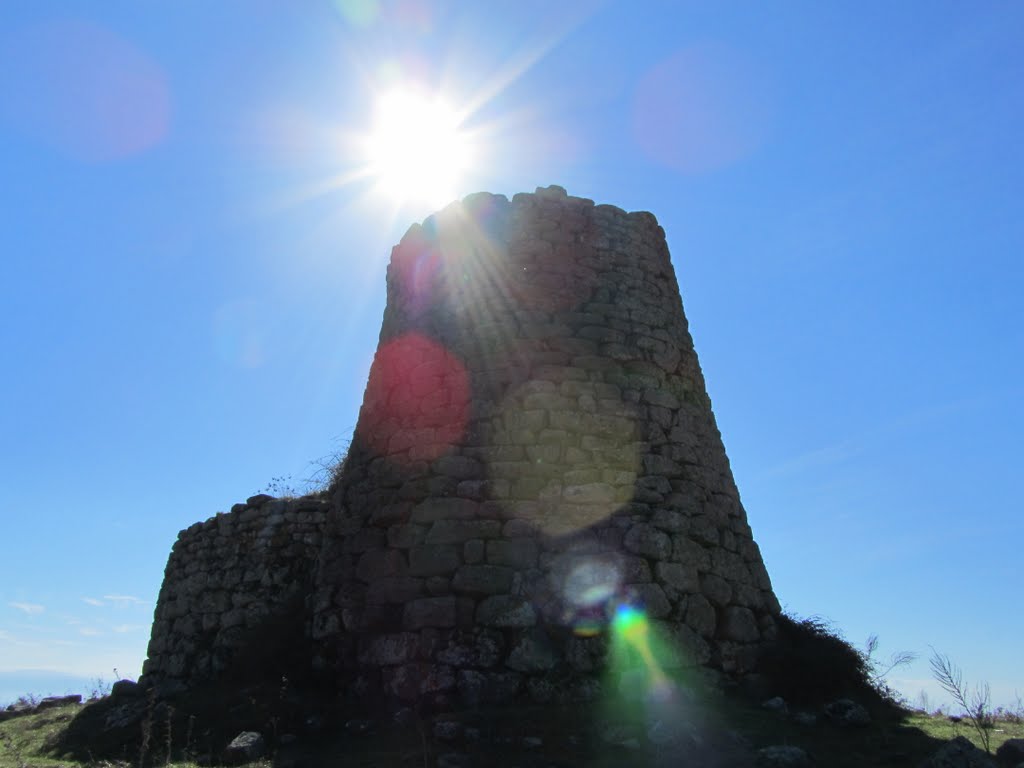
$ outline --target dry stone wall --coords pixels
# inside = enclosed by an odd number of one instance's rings
[[[619,605],[643,610],[674,651],[668,665],[707,665],[738,674],[754,666],[758,648],[772,633],[779,607],[738,495],[688,329],[663,231],[650,213],[630,213],[549,188],[513,197],[474,195],[411,228],[393,252],[388,271],[388,297],[379,344],[344,472],[333,491],[311,607],[315,668],[350,694],[410,702],[427,698],[475,703],[591,697],[604,684],[609,620]]]
[[[312,586],[315,562],[321,547],[328,502],[315,497],[281,501],[261,494],[233,507],[229,514],[220,514],[180,532],[169,558],[157,604],[148,655],[143,671],[146,677],[167,691],[245,673],[244,665],[262,666],[279,660],[291,649],[278,647],[283,644],[299,645],[308,632],[306,606]]]

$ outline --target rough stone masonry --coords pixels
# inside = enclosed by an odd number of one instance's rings
[[[548,187],[512,197],[474,194],[413,226],[391,253],[383,327],[352,444],[338,480],[325,496],[283,502],[260,497],[182,533],[169,561],[156,613],[145,676],[178,686],[216,678],[262,629],[294,618],[295,596],[304,598],[301,615],[314,673],[354,699],[413,703],[433,699],[467,704],[588,699],[610,683],[606,663],[609,618],[623,604],[641,609],[672,650],[667,666],[706,666],[737,676],[755,667],[759,647],[772,636],[779,607],[737,492],[688,329],[663,230],[649,212],[628,213]]]

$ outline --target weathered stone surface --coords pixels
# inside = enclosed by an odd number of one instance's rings
[[[407,664],[383,670],[382,674],[385,690],[399,700],[410,702],[418,700],[422,695],[455,689],[456,681],[453,671],[448,666],[418,663],[416,664]]]
[[[404,556],[401,552],[394,550],[373,550],[361,554],[356,570],[356,577],[365,582],[370,582],[385,578],[405,576],[408,569]]]
[[[401,664],[415,659],[419,649],[419,635],[409,632],[405,633],[378,635],[368,640],[359,657],[360,663],[382,666]]]
[[[531,603],[521,597],[510,595],[494,595],[485,598],[479,603],[476,613],[476,621],[484,626],[507,628],[521,628],[533,626],[537,621],[536,613]]]
[[[403,617],[403,628],[410,630],[415,630],[427,627],[436,627],[440,628],[453,627],[457,624],[457,611],[456,598],[452,596],[442,597],[420,598],[406,604]]]
[[[661,561],[655,565],[655,574],[658,581],[667,586],[684,593],[698,593],[700,588],[697,568],[673,562]]]
[[[690,519],[689,524],[688,534],[691,539],[701,545],[707,547],[717,547],[720,542],[720,536],[718,528],[707,516],[701,515]]]
[[[434,462],[431,468],[436,474],[452,477],[458,480],[471,480],[479,477],[482,471],[482,467],[479,461],[464,456],[451,455],[440,458]]]
[[[523,538],[511,540],[492,540],[487,542],[486,553],[487,562],[494,565],[504,565],[520,570],[526,570],[536,565],[539,552],[537,543],[530,539]]]
[[[464,752],[450,751],[439,754],[436,761],[437,768],[477,768],[478,762],[470,753]]]
[[[551,669],[557,661],[558,657],[547,634],[538,627],[525,633],[513,647],[506,662],[508,667],[521,672],[541,672]]]
[[[646,583],[652,581],[652,573],[648,562],[645,558],[636,556],[626,556],[619,559],[619,564],[621,568],[622,581],[627,584],[640,583]]]
[[[490,595],[510,592],[514,572],[511,568],[489,565],[467,565],[461,567],[456,571],[452,583],[452,588],[457,592],[482,595]]]
[[[724,639],[745,643],[753,643],[760,639],[760,632],[755,618],[752,612],[748,608],[732,606],[725,609],[722,614],[722,620],[718,628],[721,635]]]
[[[607,637],[600,635],[589,637],[582,637],[574,634],[568,638],[565,644],[565,659],[575,669],[582,672],[588,672],[598,670],[605,659],[607,651]]]
[[[1010,766],[1018,766],[1024,762],[1024,738],[1012,738],[1007,740],[996,750],[996,759],[1001,765]]]
[[[663,407],[668,409],[675,410],[679,408],[680,404],[678,400],[672,393],[660,388],[650,388],[644,390],[642,398],[644,402]]]
[[[511,702],[516,696],[522,684],[521,674],[514,672],[481,672],[474,670],[463,670],[457,674],[457,685],[460,696],[465,704],[471,706],[477,706],[483,704],[501,704]]]
[[[437,652],[437,661],[461,669],[469,667],[487,668],[495,666],[500,660],[504,650],[504,643],[502,633],[489,629],[460,631],[452,635],[445,646]]]
[[[704,574],[700,580],[700,592],[708,598],[713,603],[719,606],[727,606],[731,601],[733,593],[732,586],[726,581],[717,575],[711,574]]]
[[[762,702],[762,708],[784,716],[788,715],[789,709],[787,703],[782,697],[776,696]]]
[[[535,526],[526,520],[522,519],[511,519],[506,522],[502,529],[502,535],[505,539],[509,539],[533,537],[537,535],[537,530]]]
[[[710,638],[715,634],[717,623],[716,611],[709,601],[702,595],[698,594],[688,598],[686,606],[685,618],[686,624],[703,637]]]
[[[588,483],[581,485],[571,485],[564,488],[562,492],[563,498],[568,502],[581,504],[598,503],[608,503],[615,500],[615,491],[611,485],[604,483]]]
[[[239,734],[231,741],[225,749],[223,755],[224,762],[231,765],[251,762],[262,758],[266,753],[266,742],[259,732],[247,731]]]
[[[869,725],[871,721],[870,715],[863,706],[849,699],[843,698],[825,705],[824,712],[831,722],[842,727],[860,727]]]
[[[941,747],[928,758],[919,764],[918,768],[996,768],[996,762],[989,757],[986,753],[974,745],[964,736],[958,736]]]
[[[440,520],[435,522],[428,532],[425,540],[427,544],[462,543],[472,539],[481,539],[494,538],[500,536],[502,524],[495,520]]]
[[[410,577],[393,577],[381,579],[369,585],[365,597],[366,602],[371,604],[378,603],[405,603],[423,593],[424,583],[422,579]]]
[[[309,497],[284,501],[261,494],[252,504],[235,505],[231,514],[222,514],[182,531],[168,564],[155,614],[145,674],[163,690],[209,679],[218,670],[209,661],[236,647],[242,627],[256,628],[274,619],[302,624],[303,616],[295,614],[306,595],[326,525],[327,501]],[[334,576],[354,579],[358,554],[345,555],[346,562],[336,562]],[[364,565],[363,576],[368,574],[371,561],[387,561],[388,557],[374,555]],[[332,604],[327,591],[314,602],[324,608]],[[383,542],[381,531],[363,541]]]
[[[458,498],[435,498],[425,500],[414,507],[410,516],[410,522],[417,523],[430,523],[441,520],[473,520],[477,515],[479,504],[473,500]]]
[[[463,731],[463,723],[453,720],[440,720],[435,722],[433,731],[434,735],[439,741],[450,742],[457,741],[462,737]]]
[[[669,615],[671,611],[671,605],[662,589],[658,584],[650,583],[631,584],[630,590],[650,618],[661,618]]]
[[[624,544],[627,550],[643,556],[659,560],[667,560],[672,552],[672,540],[666,533],[646,524],[638,524],[630,528],[625,537]]]
[[[426,536],[427,527],[423,525],[409,524],[403,524],[390,526],[387,533],[387,542],[389,547],[398,548],[407,548],[415,546],[423,542]]]
[[[458,549],[453,545],[424,545],[412,547],[409,551],[409,562],[408,571],[409,575],[418,577],[451,574],[462,564]]]
[[[135,681],[128,679],[121,679],[112,684],[110,695],[115,698],[130,698],[143,695],[144,689]]]
[[[677,534],[672,535],[673,549],[672,560],[697,568],[701,572],[707,572],[711,566],[711,559],[709,551],[704,547],[684,534]]]
[[[651,519],[651,525],[662,530],[674,533],[684,532],[688,529],[689,521],[687,517],[681,513],[673,510],[657,509]]]
[[[42,711],[53,708],[65,706],[71,704],[79,704],[82,700],[82,696],[78,694],[70,694],[72,695],[46,697],[41,700],[34,706],[35,711]]]
[[[789,745],[774,745],[757,750],[756,763],[757,768],[810,768],[813,764],[808,755],[802,748]]]
[[[664,632],[669,640],[668,647],[671,653],[662,661],[667,668],[690,668],[705,665],[711,658],[712,654],[709,642],[686,624],[671,623]]]

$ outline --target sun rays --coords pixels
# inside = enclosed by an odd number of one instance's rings
[[[358,141],[365,165],[367,177],[372,180],[377,193],[397,204],[409,202],[439,207],[454,199],[459,193],[465,172],[470,169],[475,154],[472,135],[463,127],[461,114],[438,94],[431,94],[411,88],[396,88],[380,94],[375,100],[373,125]]]

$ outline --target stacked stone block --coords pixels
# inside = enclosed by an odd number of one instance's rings
[[[304,606],[312,587],[314,566],[321,547],[328,502],[312,497],[281,501],[259,494],[233,507],[229,514],[220,514],[180,532],[167,564],[156,610],[144,675],[167,691],[217,679],[229,671],[241,653],[259,653],[259,638],[279,629],[282,622],[301,622],[296,635],[308,634],[306,613],[295,614],[296,606]]]
[[[709,665],[736,674],[750,669],[779,609],[736,489],[688,330],[663,232],[652,215],[595,204],[553,187],[512,198],[477,194],[412,227],[393,252],[388,271],[388,299],[378,348],[349,456],[333,494],[315,586],[312,632],[317,669],[335,677],[339,688],[361,696],[371,691],[408,703],[433,696],[472,703],[590,697],[603,682],[609,615],[621,604],[641,606],[676,652],[669,665]]]

